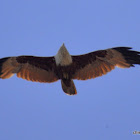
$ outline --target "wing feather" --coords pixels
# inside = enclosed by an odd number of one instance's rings
[[[25,56],[21,56],[17,57],[12,57],[4,58],[0,59],[0,78],[4,79],[9,78],[15,73],[17,74],[17,77],[25,79],[30,81],[41,82],[54,82],[58,80],[58,78],[55,73],[56,67],[55,61],[53,57],[43,57]]]
[[[72,66],[73,66],[75,70],[73,73],[73,79],[84,80],[98,77],[106,74],[115,68],[116,66],[122,68],[128,68],[132,66],[134,66],[134,64],[140,64],[140,52],[129,50],[132,48],[126,47],[118,47],[109,49],[103,50],[101,50],[97,51],[82,55],[72,56],[73,62]]]

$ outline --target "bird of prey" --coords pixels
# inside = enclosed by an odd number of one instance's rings
[[[56,55],[51,57],[45,57],[27,56],[7,57],[0,59],[0,78],[5,79],[12,77],[16,72],[17,76],[17,77],[25,79],[31,81],[36,82],[40,82],[49,83],[54,82],[58,80],[62,80],[61,81],[62,88],[65,93],[69,95],[76,95],[77,93],[75,85],[73,81],[73,79],[81,80],[85,80],[98,77],[104,75],[114,69],[116,66],[122,68],[126,68],[133,67],[135,63],[140,65],[140,52],[131,50],[133,48],[127,47],[119,47],[111,48],[104,50],[100,50],[80,55],[70,55],[64,44],[63,44]]]

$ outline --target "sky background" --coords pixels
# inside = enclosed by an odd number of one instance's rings
[[[140,135],[133,135],[134,130],[140,131],[140,66],[136,66],[135,68],[125,69],[121,69],[117,68],[103,77],[85,81],[74,80],[78,93],[76,96],[67,96],[62,90],[60,81],[49,84],[31,82],[18,78],[15,76],[10,79],[4,80],[0,80],[0,140],[85,140],[140,140]],[[134,50],[140,51],[140,0],[53,0],[1,0],[0,5],[0,58],[10,56],[26,55],[45,56],[51,56],[55,55],[62,44],[64,42],[69,52],[74,55],[82,54],[97,50],[120,46],[128,46],[133,47]]]

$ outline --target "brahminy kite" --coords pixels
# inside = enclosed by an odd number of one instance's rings
[[[140,52],[131,50],[133,48],[127,47],[119,47],[111,48],[104,50],[100,50],[80,55],[70,55],[64,44],[63,44],[56,55],[51,57],[45,57],[27,56],[7,57],[0,59],[0,78],[5,79],[12,77],[16,72],[17,76],[17,77],[25,79],[31,81],[36,82],[40,82],[49,83],[54,82],[58,80],[62,80],[61,81],[62,88],[65,93],[69,95],[76,95],[77,93],[75,85],[73,81],[73,79],[81,80],[85,80],[98,77],[104,75],[114,69],[116,66],[121,68],[125,68],[134,67],[134,64],[139,64],[140,66]]]

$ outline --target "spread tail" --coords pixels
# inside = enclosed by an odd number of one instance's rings
[[[62,79],[61,82],[62,88],[64,92],[68,95],[76,95],[77,93],[75,85],[72,79]]]

